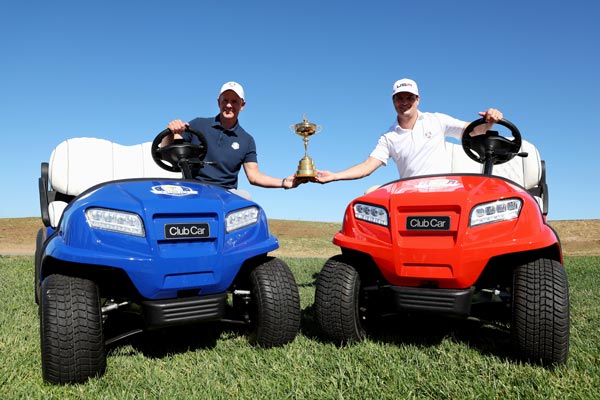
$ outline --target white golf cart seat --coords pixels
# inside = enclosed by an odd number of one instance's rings
[[[533,144],[523,140],[520,151],[528,154],[526,158],[517,156],[505,163],[493,166],[493,175],[500,176],[511,180],[515,182],[529,190],[537,186],[542,177],[542,163],[538,151]],[[483,165],[469,158],[460,144],[446,142],[446,150],[451,160],[451,169],[453,173],[483,173]]]
[[[548,213],[547,185],[545,179],[545,162],[541,160],[540,155],[537,149],[532,143],[522,140],[520,153],[527,153],[526,157],[516,156],[508,162],[502,164],[494,165],[493,170],[493,175],[502,177],[510,180],[520,185],[529,191],[536,199],[544,215]],[[446,142],[446,149],[451,161],[451,172],[456,173],[482,173],[484,166],[468,157],[463,148],[462,145],[450,142]]]
[[[151,142],[128,146],[118,144],[104,139],[83,137],[64,140],[52,152],[49,163],[42,163],[42,175],[40,179],[40,199],[42,211],[42,220],[46,226],[56,227],[64,210],[71,199],[97,184],[116,180],[138,178],[170,178],[181,179],[181,172],[170,172],[159,167],[154,161],[151,154]]]

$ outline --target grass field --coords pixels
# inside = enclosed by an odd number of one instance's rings
[[[78,385],[54,386],[42,383],[37,308],[33,300],[33,257],[0,256],[0,399],[329,399],[600,399],[600,257],[567,257],[566,264],[570,285],[571,307],[571,350],[567,365],[552,369],[520,363],[510,352],[507,333],[502,329],[472,321],[446,321],[390,320],[386,332],[360,344],[338,346],[321,341],[313,319],[314,282],[325,258],[282,258],[291,266],[300,289],[303,316],[301,332],[295,341],[285,347],[265,350],[250,346],[243,335],[226,325],[200,325],[183,329],[164,331],[148,337],[140,337],[113,348],[109,351],[107,373],[103,376]]]
[[[332,236],[341,228],[341,223],[283,220],[270,219],[269,226],[272,234],[279,239],[280,248],[272,254],[278,257],[317,257],[326,258],[339,253],[339,248],[331,243]],[[571,220],[549,221],[549,225],[558,232],[561,242],[563,254],[567,256],[600,256],[600,219],[592,219],[588,220]],[[43,225],[39,217],[27,217],[25,218],[0,218],[0,255],[33,255],[35,250],[35,242],[36,234]]]

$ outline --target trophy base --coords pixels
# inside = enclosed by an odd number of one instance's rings
[[[305,182],[316,182],[316,173],[314,174],[300,174],[298,173],[294,176],[296,176],[296,179],[298,179],[300,183]]]
[[[317,175],[315,165],[313,161],[310,157],[303,157],[300,161],[295,176],[298,178],[308,178],[313,181]]]

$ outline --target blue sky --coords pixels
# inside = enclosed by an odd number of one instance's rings
[[[153,139],[171,119],[189,120],[198,116],[214,116],[218,112],[216,100],[221,83],[234,79],[246,89],[247,105],[240,115],[241,125],[256,138],[260,171],[280,178],[294,173],[304,152],[302,139],[290,131],[289,126],[302,120],[302,115],[323,127],[322,132],[310,138],[309,153],[318,168],[336,171],[364,161],[395,117],[390,95],[393,81],[407,76],[419,83],[422,111],[442,112],[467,121],[478,119],[477,112],[492,106],[502,110],[506,118],[518,126],[525,139],[535,143],[546,162],[550,195],[550,220],[600,219],[598,174],[600,89],[599,29],[600,3],[583,0],[532,2],[510,0],[499,2],[467,1],[237,1],[122,0],[88,1],[22,1],[4,1],[0,7],[0,114],[3,148],[0,164],[5,195],[0,196],[0,218],[39,216],[37,180],[41,161],[47,161],[53,148],[64,139],[82,136],[102,137],[128,146]],[[370,186],[398,178],[393,162],[363,180],[334,182],[326,185],[306,184],[294,190],[267,189],[250,186],[241,172],[240,187],[249,190],[271,219],[341,222],[346,204]]]

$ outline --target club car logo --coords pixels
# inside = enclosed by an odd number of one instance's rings
[[[172,196],[185,196],[199,193],[198,192],[188,187],[175,185],[159,185],[152,187],[151,192],[155,194],[160,194]]]
[[[450,230],[450,217],[446,216],[409,216],[406,221],[406,230]]]
[[[164,234],[166,239],[185,239],[206,238],[210,236],[210,228],[208,223],[183,223],[179,224],[175,223],[173,224],[166,224],[164,228]]]

